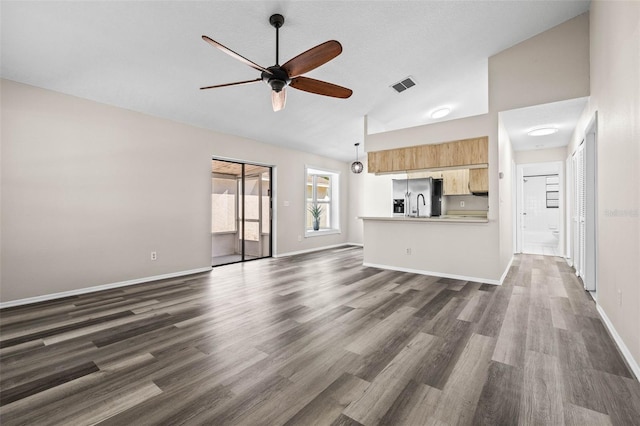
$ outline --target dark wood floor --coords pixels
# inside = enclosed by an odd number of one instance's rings
[[[602,323],[591,300],[562,258],[518,255],[503,287],[362,267],[362,249],[344,248],[298,256],[224,266],[205,274],[134,286],[1,311],[1,375],[0,422],[4,425],[88,424],[135,425],[157,424],[366,425],[548,424],[553,425],[640,424],[640,384],[633,378]]]

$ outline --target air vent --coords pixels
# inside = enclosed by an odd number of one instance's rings
[[[407,78],[397,83],[390,86],[391,87],[397,92],[400,93],[416,85],[416,82],[411,78],[413,77],[407,77]]]

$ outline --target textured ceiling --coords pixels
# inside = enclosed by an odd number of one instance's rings
[[[368,114],[372,133],[434,122],[427,113],[444,104],[453,108],[448,120],[487,112],[487,57],[588,10],[589,1],[265,1],[66,1],[20,2],[2,1],[1,12],[1,77],[181,122],[348,161],[353,158],[353,144],[363,139],[363,115]],[[201,41],[204,33],[264,67],[275,63],[275,31],[267,21],[272,13],[282,13],[287,21],[280,32],[280,63],[326,40],[335,39],[343,43],[342,55],[306,75],[351,88],[355,93],[348,101],[314,95],[289,88],[286,110],[273,113],[268,86],[262,84],[198,91],[201,86],[259,78],[258,72]],[[388,87],[411,74],[419,84],[400,95]]]

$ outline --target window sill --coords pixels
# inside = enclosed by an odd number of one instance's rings
[[[305,233],[305,238],[310,237],[315,237],[329,235],[335,234],[339,234],[342,232],[338,229],[323,229],[316,231],[310,230],[312,231],[306,230]]]

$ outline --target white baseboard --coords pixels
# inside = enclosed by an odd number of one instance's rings
[[[364,266],[397,271],[425,275],[435,276],[444,278],[448,278],[460,280],[477,282],[496,285],[500,285],[500,281],[490,279],[452,274],[430,271],[413,269],[394,266],[388,265],[376,264],[365,262],[364,261],[363,266]]]
[[[38,296],[0,303],[0,309],[47,301],[62,298],[111,289],[154,281],[211,271],[212,267],[206,267],[197,269],[189,270],[166,274],[107,284],[90,287],[62,292]]]
[[[502,285],[507,276],[510,269],[512,265],[514,258],[513,254],[511,258],[508,263],[508,264],[499,281],[499,285]]]
[[[636,378],[636,380],[640,380],[640,366],[634,358],[622,339],[600,305],[596,303],[596,307],[602,318],[606,326],[625,359],[632,370]]]
[[[293,256],[294,255],[304,254],[329,249],[347,246],[352,244],[346,243],[341,243],[339,244],[331,245],[309,249],[297,251],[282,253],[275,254],[273,257],[277,258]]]

